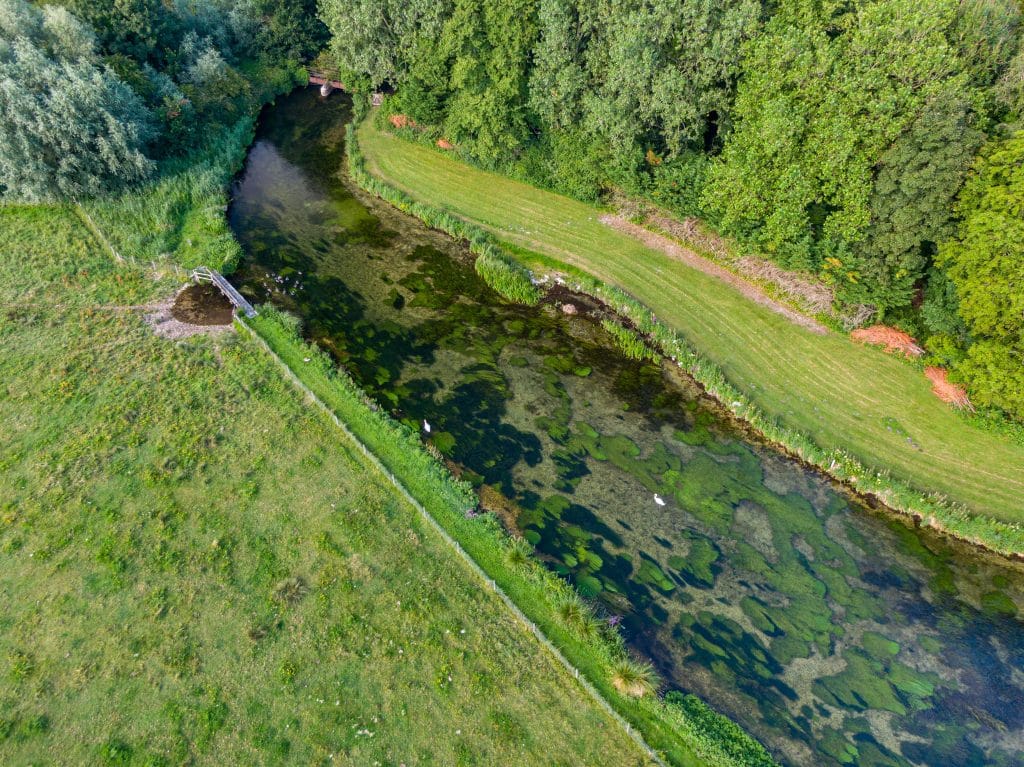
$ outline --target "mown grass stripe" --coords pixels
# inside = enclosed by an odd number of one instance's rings
[[[857,346],[841,335],[813,336],[743,298],[733,289],[597,223],[598,209],[464,164],[449,155],[379,132],[367,119],[357,133],[371,169],[415,198],[426,199],[485,227],[502,240],[568,264],[627,291],[648,306],[721,369],[759,408],[775,417],[784,426],[807,435],[824,449],[844,448],[869,467],[887,467],[911,485],[939,492],[977,513],[1016,524],[1024,518],[1024,448],[1005,437],[973,426],[932,396],[929,385],[917,369],[874,349]],[[888,419],[898,420],[920,449],[887,427]]]

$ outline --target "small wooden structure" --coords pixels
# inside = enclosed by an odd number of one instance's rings
[[[340,72],[318,69],[308,69],[309,83],[321,86],[321,95],[326,97],[335,89],[344,90],[345,86],[340,80]]]
[[[192,271],[191,278],[197,282],[209,282],[217,286],[221,291],[237,309],[244,312],[245,316],[250,318],[256,316],[257,312],[253,307],[224,276],[217,271],[205,266],[199,266]]]

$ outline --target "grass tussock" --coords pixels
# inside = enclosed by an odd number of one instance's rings
[[[612,683],[619,692],[626,696],[634,698],[641,698],[656,692],[659,682],[656,674],[650,663],[629,658],[623,658],[614,665]]]

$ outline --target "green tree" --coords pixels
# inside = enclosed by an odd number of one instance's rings
[[[329,42],[329,35],[326,27],[318,17],[317,0],[238,0],[228,13],[229,25],[242,52],[249,56],[265,60],[306,60],[316,55]]]
[[[49,6],[40,11],[21,0],[0,0],[0,195],[7,199],[38,200],[95,195],[124,184],[136,182],[148,176],[153,166],[142,151],[152,134],[151,115],[137,95],[107,68],[100,66],[93,50],[91,32],[67,11]]]
[[[453,140],[470,144],[471,152],[486,162],[494,163],[519,148],[527,136],[527,87],[530,56],[537,35],[534,0],[456,0],[454,11],[445,26],[439,46],[450,62],[449,96],[444,128]]]
[[[984,136],[977,126],[980,121],[977,107],[966,98],[973,93],[962,76],[948,81],[878,161],[869,206],[872,219],[865,235],[849,258],[849,265],[861,275],[860,282],[844,284],[847,300],[884,307],[901,307],[909,304],[929,265],[937,243],[952,234],[950,209]]]
[[[784,0],[764,31],[748,45],[734,112],[737,124],[712,175],[705,201],[731,232],[744,236],[787,266],[816,269],[824,265],[844,290],[870,284],[880,272],[891,276],[906,268],[904,245],[895,249],[893,265],[864,268],[868,254],[861,247],[874,217],[881,232],[894,236],[903,227],[892,219],[900,198],[917,187],[897,164],[916,157],[926,126],[901,143],[897,140],[919,120],[940,119],[921,115],[932,105],[941,104],[948,114],[941,120],[956,127],[963,111],[944,92],[966,88],[965,66],[949,36],[959,20],[956,0],[921,3],[911,0],[865,0],[853,4],[840,0]],[[875,194],[876,172],[885,159],[891,164],[882,188]],[[904,295],[906,285],[901,283],[894,293]],[[884,291],[875,299],[891,300]]]
[[[537,7],[538,41],[533,52],[533,65],[530,72],[529,93],[530,108],[538,117],[544,128],[550,131],[560,131],[579,126],[584,113],[583,97],[594,86],[587,60],[588,47],[597,32],[597,5],[579,0],[540,0]]]
[[[693,145],[703,147],[705,135],[722,123],[728,123],[744,43],[758,30],[761,11],[760,0],[661,0],[657,2],[618,2],[605,5],[600,63],[600,88],[591,102],[592,119],[604,126],[615,146],[625,148],[637,140],[655,144],[673,156]]]
[[[428,40],[436,44],[446,19],[451,15],[452,0],[319,0],[320,15],[331,34],[331,51],[341,66],[353,72],[367,76],[373,86],[402,80],[407,75],[412,45],[417,38]]]
[[[967,357],[957,368],[977,402],[999,406],[1024,419],[1024,266],[1024,130],[988,147],[979,159],[974,173],[965,185],[957,208],[960,224],[956,236],[941,247],[938,260],[955,284],[959,298],[959,310],[974,340]]]
[[[100,48],[104,53],[124,54],[141,61],[154,57],[161,42],[168,43],[173,31],[173,15],[160,0],[57,0],[93,28],[98,36]]]

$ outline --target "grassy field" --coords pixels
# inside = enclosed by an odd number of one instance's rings
[[[0,553],[0,764],[26,764],[381,764],[643,764],[636,746],[452,553],[323,416],[305,405],[264,352],[234,334],[173,343],[153,336],[138,308],[170,293],[174,284],[153,282],[140,270],[115,266],[70,210],[40,207],[0,209]]]
[[[371,171],[410,194],[479,224],[504,241],[577,268],[630,293],[652,309],[661,320],[681,332],[694,348],[723,369],[730,381],[764,411],[788,427],[810,436],[822,449],[841,448],[878,470],[886,470],[925,492],[938,492],[978,513],[1006,522],[1024,523],[1024,448],[1007,438],[970,425],[931,394],[929,384],[920,372],[876,349],[856,345],[840,334],[815,335],[743,297],[734,289],[598,222],[598,209],[465,164],[434,149],[403,140],[376,129],[370,119],[360,125],[358,139]]]

